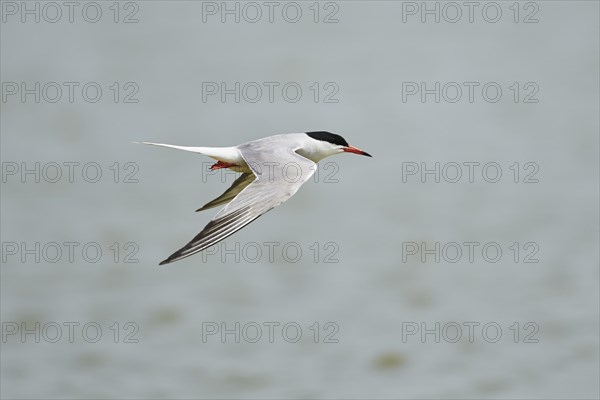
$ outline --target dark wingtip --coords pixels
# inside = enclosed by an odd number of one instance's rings
[[[183,248],[181,249],[172,254],[166,259],[160,262],[159,265],[163,265],[171,263],[179,260],[188,256],[183,256],[182,258],[182,252],[187,246],[187,245]]]
[[[216,205],[213,205],[215,201],[210,201],[212,202],[209,202],[203,206],[195,210],[195,212],[199,212],[204,210],[209,209],[215,206]],[[218,200],[218,197],[217,199],[214,200]]]

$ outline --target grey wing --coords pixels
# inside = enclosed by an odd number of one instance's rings
[[[237,196],[242,190],[256,179],[256,177],[253,173],[249,172],[248,173],[244,173],[233,182],[233,183],[222,195],[206,204],[202,207],[196,210],[197,212],[209,209],[227,203]]]
[[[317,168],[315,163],[291,151],[279,159],[274,167],[272,161],[263,160],[260,155],[255,152],[250,155],[242,154],[255,173],[257,179],[247,186],[208,223],[205,228],[186,245],[161,262],[160,265],[170,263],[200,252],[217,243],[244,227],[265,213],[283,203],[296,193],[300,186],[312,176]],[[283,176],[291,163],[295,164],[300,172],[292,177]]]

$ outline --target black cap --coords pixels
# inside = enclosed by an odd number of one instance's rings
[[[305,132],[308,136],[316,140],[326,141],[336,145],[347,147],[349,146],[348,142],[341,136],[336,134],[324,131],[316,131],[312,132]]]

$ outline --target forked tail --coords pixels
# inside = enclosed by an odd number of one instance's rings
[[[158,143],[150,142],[133,142],[137,143],[157,146],[170,148],[203,154],[217,160],[230,163],[238,163],[241,158],[236,148],[230,147],[196,147],[182,146]]]

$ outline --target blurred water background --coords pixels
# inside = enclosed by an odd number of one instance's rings
[[[173,1],[98,2],[103,16],[94,24],[81,17],[87,2],[77,3],[72,24],[61,2],[62,18],[54,23],[30,15],[21,23],[22,6],[43,8],[46,3],[2,1],[1,50],[2,109],[1,126],[2,185],[1,354],[1,398],[599,398],[598,135],[599,7],[596,1],[497,2],[502,17],[493,24],[495,6],[480,1],[469,23],[467,7],[458,2],[463,16],[453,24],[454,12],[444,4],[380,1],[296,2],[303,15],[295,24],[284,19],[294,20],[297,6],[279,2],[269,23],[267,6],[258,2],[263,17],[255,23],[252,8],[237,22],[220,7],[244,10],[245,3]],[[276,133],[331,130],[375,156],[371,159],[345,155],[335,157],[287,203],[226,240],[227,249],[160,267],[156,264],[193,237],[213,216],[212,210],[197,215],[193,211],[222,192],[234,177],[203,174],[210,160],[200,155],[131,144],[141,140],[200,146],[229,146]],[[436,162],[443,166],[473,162],[499,164],[503,175],[497,183],[488,183],[477,169],[473,184],[465,177],[452,184],[450,168],[437,184],[433,175],[401,175],[416,165],[433,168]],[[410,243],[434,245],[480,243],[473,263],[464,255],[456,262],[426,254],[409,255]],[[211,82],[232,87],[254,81],[265,90],[257,102],[250,90],[236,103],[234,95],[206,94]],[[23,249],[77,241],[73,260],[42,253],[39,262]],[[52,84],[37,104],[32,93],[22,98],[15,85],[56,82],[63,88],[62,98],[52,104]],[[423,81],[429,89],[455,81],[464,91],[455,103],[452,84],[437,103],[432,95],[407,95]],[[213,327],[235,329],[236,322],[248,327],[238,344],[234,336],[206,335]],[[480,250],[485,243],[496,243],[504,250],[499,262],[486,261]],[[103,174],[95,184],[83,180],[81,167],[93,161]],[[65,177],[52,184],[52,163],[58,163],[66,176],[69,162],[75,162],[73,183]],[[484,99],[480,88],[491,81],[503,89],[499,102]],[[303,328],[299,342],[289,343],[280,331],[287,322]],[[92,103],[80,90],[91,81],[103,88],[100,100]],[[297,103],[283,97],[280,89],[290,81],[303,90]],[[96,263],[85,259],[80,250],[89,242],[104,250]],[[103,328],[96,344],[80,332],[87,322]],[[22,178],[20,168],[36,168],[48,168],[37,184],[32,173]],[[502,329],[502,337],[493,343],[494,330],[484,337],[480,328],[489,323]],[[440,23],[421,13],[423,7],[440,8]],[[32,333],[22,337],[21,324],[33,331],[39,321],[40,343]],[[408,334],[414,327],[437,330],[439,335]],[[71,103],[64,82],[78,82]],[[78,323],[72,344],[68,339],[68,322]],[[265,82],[279,83],[270,102]],[[62,337],[52,344],[54,324],[62,326]],[[262,326],[262,337],[252,344],[254,324]],[[465,82],[478,82],[470,103]],[[272,344],[265,323],[278,323]],[[479,323],[471,344],[466,323]],[[455,325],[462,326],[462,336],[453,343]],[[266,242],[278,242],[271,260]],[[258,258],[248,243],[257,243],[263,253]],[[535,168],[536,183],[523,181]],[[285,244],[294,245],[289,255],[281,252]],[[535,250],[536,263],[523,262]],[[93,20],[95,5],[85,14]]]

